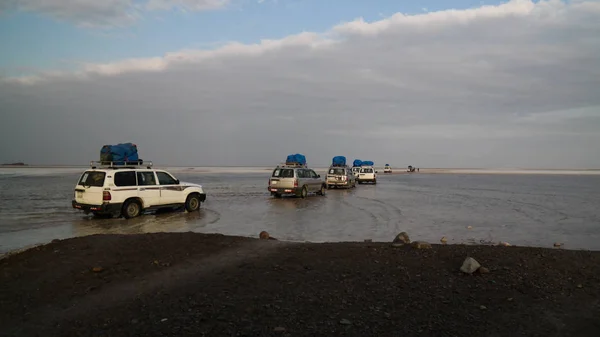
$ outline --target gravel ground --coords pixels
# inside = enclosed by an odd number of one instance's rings
[[[448,245],[435,245],[430,249],[418,249],[411,246],[394,247],[389,243],[294,243],[217,235],[189,233],[160,233],[135,235],[95,235],[58,241],[0,259],[0,336],[374,336],[600,336],[600,252],[518,247]],[[466,257],[474,257],[489,273],[476,272],[470,275],[458,271]]]

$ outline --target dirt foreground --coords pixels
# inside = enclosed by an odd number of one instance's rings
[[[435,245],[430,249],[418,249],[410,246],[392,247],[390,243],[339,243],[325,244],[293,243],[216,235],[185,233],[162,233],[135,235],[96,235],[53,242],[0,260],[0,336],[363,336],[600,336],[600,252],[514,247],[449,245]],[[458,270],[467,256],[475,258],[489,273],[478,271],[470,275]]]

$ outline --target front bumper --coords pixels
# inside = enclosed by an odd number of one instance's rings
[[[96,213],[119,213],[122,208],[122,203],[104,203],[100,205],[95,205],[85,204],[79,203],[74,200],[72,202],[72,207],[83,211],[87,213],[93,212]]]

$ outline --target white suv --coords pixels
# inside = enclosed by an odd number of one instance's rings
[[[126,218],[132,218],[138,216],[145,210],[184,207],[189,212],[198,210],[201,203],[206,200],[206,195],[201,185],[181,182],[169,173],[163,170],[152,169],[151,164],[145,168],[141,166],[120,166],[112,165],[96,167],[92,161],[91,169],[85,171],[80,178],[75,188],[75,194],[72,203],[73,208],[81,210],[87,214],[92,213],[96,215],[121,215]]]
[[[377,182],[377,171],[371,166],[362,166],[358,174],[357,178],[357,182],[360,184],[367,182],[372,182],[370,183],[376,184]]]

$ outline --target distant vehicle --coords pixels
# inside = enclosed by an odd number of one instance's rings
[[[284,195],[294,195],[305,199],[309,194],[314,192],[319,195],[323,196],[325,195],[326,185],[325,181],[313,170],[301,164],[286,163],[286,164],[277,166],[273,171],[269,181],[268,189],[273,197],[280,198]]]
[[[356,178],[350,167],[344,166],[343,167],[331,166],[328,171],[327,177],[326,178],[327,188],[340,187],[348,188],[352,188],[356,187]]]
[[[197,211],[206,199],[206,195],[201,185],[181,182],[167,171],[153,169],[151,163],[145,165],[137,164],[127,165],[104,161],[90,163],[91,168],[85,171],[79,179],[74,190],[74,199],[71,207],[82,211],[86,214],[120,216],[127,218],[132,218],[136,217],[146,210],[178,208],[183,206],[188,212]]]
[[[384,170],[384,174],[387,173],[392,173],[392,169],[390,165],[389,164],[385,164]]]
[[[377,171],[371,166],[362,166],[360,169],[357,179],[357,182],[360,184],[367,183],[371,183],[376,184],[377,182]]]

